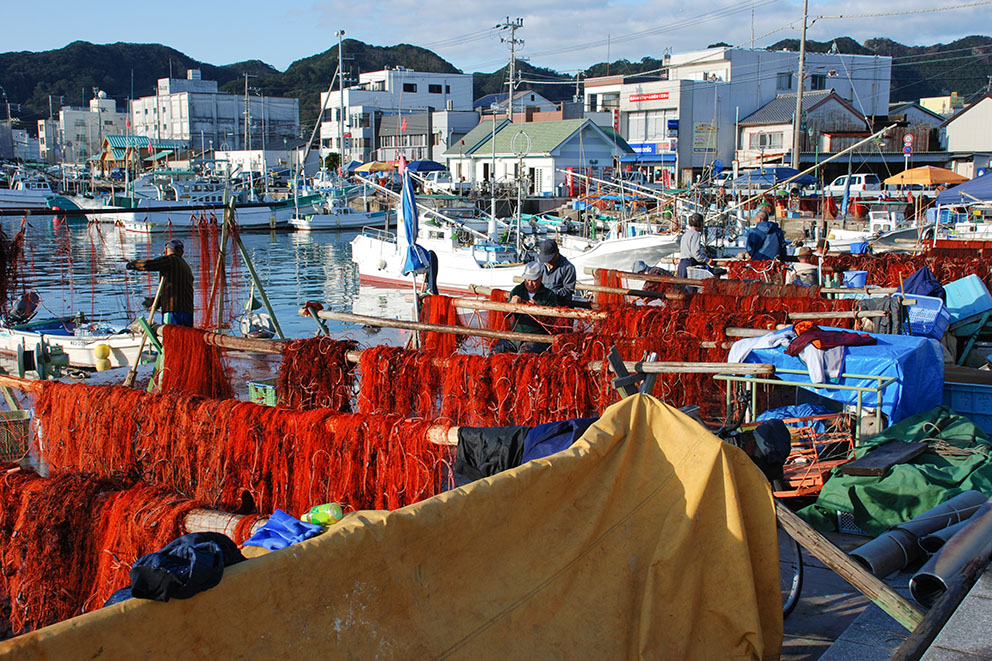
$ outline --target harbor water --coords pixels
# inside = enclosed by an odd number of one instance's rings
[[[74,317],[81,314],[88,320],[120,329],[143,313],[142,300],[155,294],[158,275],[124,269],[127,260],[159,257],[170,233],[136,234],[108,225],[67,224],[50,217],[29,217],[27,223],[23,258],[20,265],[20,288],[40,294],[41,304],[37,317]],[[412,319],[412,291],[361,286],[356,265],[351,260],[350,242],[359,230],[312,232],[244,232],[241,236],[286,338],[312,337],[318,329],[315,320],[298,316],[298,309],[309,301],[321,303],[325,309],[391,318]],[[235,270],[230,268],[233,243],[228,241],[228,297],[223,305],[234,314],[234,327],[224,332],[237,334],[237,317],[244,313],[251,288],[249,273],[239,256]],[[344,324],[326,322],[333,336],[354,338],[363,344],[392,344],[403,340],[403,331],[356,328],[354,324]],[[174,228],[170,236],[185,241],[185,258],[198,280],[201,257],[199,231],[187,225]],[[3,231],[11,238],[21,226],[20,218],[4,218]],[[202,305],[197,282],[197,323]],[[212,276],[215,265],[209,265]]]

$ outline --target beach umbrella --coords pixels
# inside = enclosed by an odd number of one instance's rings
[[[400,213],[402,220],[402,231],[398,231],[398,241],[401,251],[405,248],[404,265],[402,271],[404,275],[420,273],[427,270],[429,262],[427,251],[416,243],[419,227],[417,207],[409,170],[404,159],[401,155],[399,168],[402,181]]]
[[[441,171],[446,169],[444,165],[432,160],[418,160],[414,161],[410,161],[406,166],[409,171],[418,173],[422,172]]]
[[[932,186],[942,184],[957,184],[965,182],[969,179],[948,169],[930,166],[921,166],[903,171],[884,180],[884,185],[917,185]]]
[[[357,173],[365,173],[386,171],[390,171],[396,169],[395,163],[382,161],[372,161],[358,166],[353,171]]]

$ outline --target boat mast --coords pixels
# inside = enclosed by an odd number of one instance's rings
[[[345,153],[344,155],[344,89],[343,66],[343,53],[342,49],[343,43],[344,30],[339,30],[334,33],[339,38],[338,52],[339,113],[338,119],[339,135],[339,167],[343,173]]]
[[[802,103],[804,87],[804,63],[806,42],[808,7],[808,0],[804,0],[803,5],[803,20],[800,44],[798,70],[798,84],[796,102],[796,107],[793,120],[793,139],[791,163],[792,168],[799,169],[800,127],[802,111]]]

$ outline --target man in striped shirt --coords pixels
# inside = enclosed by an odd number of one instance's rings
[[[163,256],[149,260],[134,260],[127,262],[126,268],[131,270],[146,271],[156,271],[161,274],[162,286],[158,308],[163,314],[163,323],[193,327],[194,298],[193,289],[193,275],[191,269],[182,257],[184,250],[184,243],[178,239],[172,239],[166,243]]]

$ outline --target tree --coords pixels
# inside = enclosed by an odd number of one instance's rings
[[[325,157],[324,162],[324,166],[326,169],[333,170],[338,168],[341,164],[341,158],[339,153],[331,152]]]

